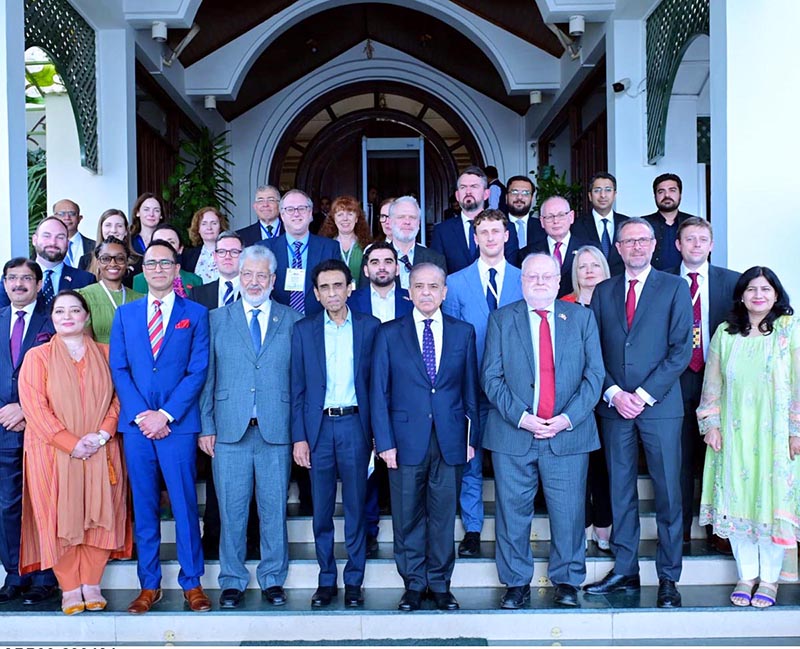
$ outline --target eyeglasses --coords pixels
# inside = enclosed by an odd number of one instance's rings
[[[379,217],[379,221],[381,222],[385,222],[389,220],[389,215],[387,214],[380,214]]]
[[[551,222],[557,220],[563,220],[569,216],[570,212],[565,213],[559,213],[551,215],[541,215],[542,222],[543,221]]]
[[[232,258],[238,258],[243,250],[239,249],[233,249],[229,250],[221,249],[215,249],[215,254],[220,257],[224,257],[228,256]]]
[[[78,213],[75,211],[68,211],[65,210],[61,211],[55,212],[55,216],[60,217],[69,217],[74,218],[78,216]]]
[[[512,189],[508,191],[509,194],[513,196],[524,196],[526,197],[531,195],[533,191],[529,190]]]
[[[292,216],[296,214],[305,215],[311,212],[311,205],[302,205],[297,207],[291,206],[286,206],[282,208],[283,213],[287,215]]]
[[[162,270],[168,270],[177,264],[175,261],[164,259],[159,260],[150,260],[143,262],[142,266],[146,269],[151,270],[155,269],[158,266]]]
[[[242,271],[240,274],[240,279],[246,282],[254,278],[260,283],[264,283],[268,281],[271,275],[270,273],[265,273],[261,272],[257,273],[254,273],[250,271]]]
[[[546,273],[541,275],[537,274],[524,274],[523,277],[527,280],[536,283],[542,282],[543,283],[548,283],[552,281],[558,277],[558,275]]]
[[[255,203],[259,204],[264,203],[273,204],[277,204],[280,200],[273,197],[260,197],[255,199]]]
[[[120,265],[125,265],[128,259],[127,256],[123,255],[109,256],[111,255],[102,255],[98,257],[99,263],[103,265],[109,265],[113,261]]]
[[[612,193],[616,190],[611,186],[607,186],[605,187],[595,187],[591,189],[592,194],[599,195],[605,193]]]
[[[36,281],[36,277],[32,275],[22,275],[10,274],[5,276],[5,282],[11,282],[20,281],[26,283],[30,283]]]
[[[652,240],[653,242],[653,237],[644,237],[640,238],[632,238],[620,240],[619,242],[623,247],[630,248],[636,245],[643,247],[647,246]]]

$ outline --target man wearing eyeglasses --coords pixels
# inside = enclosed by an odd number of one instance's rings
[[[65,259],[65,263],[70,266],[77,268],[80,259],[85,253],[94,251],[95,241],[84,236],[78,231],[78,227],[83,218],[77,203],[68,199],[63,199],[56,202],[53,206],[53,215],[60,219],[67,227],[68,231],[68,247]]]
[[[243,242],[239,234],[231,231],[220,232],[217,238],[215,250],[213,254],[214,260],[219,272],[219,279],[209,283],[198,286],[193,289],[190,297],[210,310],[229,305],[240,298],[239,259],[244,247]]]
[[[536,191],[535,186],[528,176],[518,175],[509,178],[507,182],[507,191],[506,196],[507,212],[509,219],[509,229],[515,231],[518,241],[518,246],[520,250],[529,245],[544,241],[547,235],[543,229],[539,220],[535,215],[532,206]]]
[[[277,259],[276,279],[273,294],[275,301],[290,306],[302,315],[314,315],[323,309],[314,296],[311,280],[311,270],[323,260],[340,258],[341,254],[338,243],[330,239],[311,234],[309,228],[313,215],[313,202],[305,192],[293,188],[280,199],[280,212],[285,232],[277,237],[256,242],[269,248]]]
[[[656,568],[659,581],[657,607],[681,607],[681,597],[675,585],[681,575],[683,530],[680,473],[681,469],[681,435],[683,408],[680,379],[692,356],[692,330],[693,312],[688,283],[681,277],[654,269],[650,264],[656,244],[653,228],[644,218],[631,218],[623,223],[617,233],[616,247],[625,265],[625,272],[600,283],[595,289],[590,305],[597,321],[606,372],[602,398],[597,407],[609,472],[614,532],[611,538],[611,549],[615,556],[615,567],[601,581],[585,586],[587,593],[597,595],[640,590],[638,549],[640,539],[638,500],[636,490],[638,467],[638,439],[642,442],[654,487],[658,541]]]
[[[536,253],[544,253],[553,256],[561,269],[561,279],[558,298],[573,292],[571,276],[574,256],[575,251],[587,242],[571,234],[571,227],[574,221],[574,212],[565,198],[558,196],[552,196],[541,204],[539,221],[547,237],[538,243],[530,244],[520,251],[518,259],[520,265],[529,254]]]
[[[283,230],[279,214],[280,193],[276,188],[270,185],[261,185],[256,189],[253,206],[254,211],[258,218],[257,222],[237,231],[245,247],[253,245],[259,241],[279,237]]]

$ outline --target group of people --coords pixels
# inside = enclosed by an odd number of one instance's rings
[[[640,589],[637,477],[641,442],[654,489],[658,535],[658,607],[680,607],[679,580],[695,502],[694,481],[706,442],[699,518],[721,539],[730,539],[740,578],[730,598],[736,606],[775,604],[779,578],[796,579],[800,509],[800,337],[787,294],[771,269],[755,266],[741,275],[708,263],[714,237],[708,221],[679,212],[681,179],[668,173],[653,181],[657,213],[632,219],[613,211],[617,181],[609,172],[595,175],[587,187],[593,213],[578,219],[565,197],[550,197],[533,209],[536,188],[527,176],[515,176],[495,192],[482,169],[469,166],[456,181],[460,214],[435,226],[430,249],[417,243],[421,209],[411,195],[385,201],[378,215],[384,236],[372,242],[363,210],[353,197],[336,197],[313,235],[314,205],[306,192],[258,187],[253,206],[259,221],[235,233],[219,211],[205,207],[193,216],[188,251],[153,193],[138,197],[130,229],[123,212],[109,209],[100,217],[96,244],[79,233],[80,209],[72,200],[59,201],[31,238],[36,257],[11,259],[4,266],[0,326],[10,341],[0,356],[0,557],[7,573],[0,600],[38,604],[62,590],[62,610],[69,614],[106,608],[100,582],[108,559],[129,557],[135,539],[141,590],[127,611],[147,613],[162,598],[159,556],[162,490],[167,491],[175,522],[180,585],[190,611],[207,611],[213,606],[201,585],[207,539],[201,539],[196,490],[198,448],[211,459],[204,527],[219,554],[220,607],[238,608],[249,584],[248,545],[257,544],[257,582],[268,605],[285,605],[289,554],[286,507],[292,465],[306,470],[319,575],[311,606],[326,607],[338,597],[339,575],[333,551],[337,481],[341,480],[347,560],[342,574],[345,607],[363,606],[365,561],[377,544],[379,463],[388,477],[396,565],[405,587],[398,607],[413,612],[429,597],[441,611],[460,607],[449,586],[457,555],[452,531],[459,508],[465,532],[457,551],[460,557],[478,557],[484,516],[482,494],[484,451],[489,451],[496,481],[496,571],[506,589],[499,606],[515,610],[529,602],[533,565],[530,537],[536,492],[542,490],[552,531],[548,569],[556,606],[579,607],[588,532],[600,550],[614,554],[615,568],[599,582],[583,586],[587,597]],[[247,525],[251,509],[257,518],[256,540]],[[507,213],[485,203],[503,197]]]

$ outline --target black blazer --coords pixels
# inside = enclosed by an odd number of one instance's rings
[[[655,232],[656,246],[651,262],[652,267],[660,270],[664,270],[663,250],[664,246],[668,245],[674,248],[675,244],[673,239],[669,241],[665,240],[667,227],[663,217],[658,211],[643,217],[651,224]],[[678,211],[675,222],[678,226],[684,221],[694,215]]]
[[[629,219],[629,217],[614,211],[612,221],[610,224],[609,233],[611,244],[610,251],[607,259],[609,266],[611,276],[623,274],[625,270],[624,264],[615,245],[615,235],[620,225],[625,221]],[[589,214],[576,219],[571,227],[571,232],[585,242],[585,245],[593,245],[602,251],[600,239],[598,235],[593,217]]]
[[[202,250],[202,245],[200,246],[184,249],[180,259],[181,269],[185,271],[194,273],[196,267]]]
[[[559,291],[557,297],[560,298],[573,292],[572,279],[572,269],[575,253],[581,246],[586,245],[586,241],[578,238],[572,230],[567,250],[561,253],[563,262],[561,270],[561,279]],[[547,239],[539,243],[527,246],[520,251],[517,264],[520,268],[522,263],[527,255],[533,253],[542,253],[550,255]]]
[[[461,215],[441,222],[434,227],[430,248],[444,256],[448,274],[455,273],[473,263],[477,259],[471,257],[465,235]],[[505,245],[505,256],[508,262],[517,266],[518,241],[515,229],[509,228],[509,238]]]
[[[709,338],[713,336],[716,330],[732,310],[733,304],[733,293],[741,273],[709,264],[708,279],[709,307],[708,312],[709,320],[708,324]],[[666,272],[676,275],[680,275],[680,266],[670,269]]]
[[[219,279],[207,284],[203,284],[199,286],[193,287],[189,295],[189,299],[203,305],[209,310],[213,310],[219,307],[218,301]]]

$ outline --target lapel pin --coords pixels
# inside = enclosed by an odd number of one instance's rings
[[[272,320],[274,321],[272,322],[278,322],[278,318],[277,316],[273,316]]]
[[[566,314],[562,313],[557,316],[561,319],[566,321],[567,319],[567,318]]]

